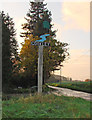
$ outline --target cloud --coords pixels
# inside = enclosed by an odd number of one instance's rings
[[[62,5],[63,21],[66,23],[65,28],[66,29],[80,29],[87,32],[90,30],[90,3],[88,2],[63,2]]]
[[[84,56],[79,59],[80,60],[77,59],[76,61],[72,61],[72,59],[70,63],[64,65],[63,72],[62,70],[63,75],[70,77],[71,77],[75,80],[84,80],[88,78],[90,78],[90,57],[86,55],[84,55]]]
[[[65,61],[67,62],[61,63],[65,66],[62,68],[62,76],[70,77],[74,79],[72,80],[84,80],[88,78],[90,78],[90,55],[85,53],[88,53],[88,50],[90,53],[90,50],[81,49],[79,50],[72,50],[70,51],[71,57],[70,55],[70,60]],[[60,74],[60,71],[56,71],[56,74]]]

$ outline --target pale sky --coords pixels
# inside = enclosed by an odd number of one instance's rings
[[[73,0],[75,2],[72,2],[72,0],[63,0],[62,1],[61,3],[60,0],[54,1],[56,0],[49,0],[45,0],[45,3],[47,3],[47,7],[49,11],[50,10],[52,14],[52,22],[54,25],[54,30],[58,30],[57,34],[56,32],[57,38],[56,36],[57,40],[58,40],[62,42],[66,42],[70,45],[68,46],[70,54],[70,59],[67,60],[63,63],[61,63],[65,66],[62,69],[62,75],[67,77],[71,77],[74,80],[84,80],[88,78],[90,78],[90,2],[87,1],[89,0],[77,0],[77,2]],[[29,0],[15,0],[13,3],[12,0],[0,0],[0,8],[1,12],[3,10],[6,12],[4,13],[9,13],[10,17],[12,17],[15,23],[15,28],[17,31],[17,39],[19,43],[19,47],[21,42],[23,42],[23,39],[19,37],[20,33],[21,31],[22,33],[21,24],[25,22],[24,17],[25,17],[27,12],[28,12],[29,6]],[[60,71],[56,71],[55,74],[60,74]]]

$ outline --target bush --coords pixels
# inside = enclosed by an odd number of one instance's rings
[[[12,77],[11,84],[17,86],[15,87],[21,86],[22,88],[26,88],[34,86],[37,86],[37,81],[36,76],[34,79],[32,76],[28,76],[23,73],[21,73]]]

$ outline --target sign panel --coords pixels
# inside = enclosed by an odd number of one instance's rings
[[[35,41],[37,42],[44,42],[46,40],[46,36],[49,36],[51,34],[46,34],[42,35],[39,37],[43,39],[37,40]]]
[[[42,42],[38,42],[34,41],[36,42],[31,42],[31,45],[35,45],[39,46],[43,45],[44,46],[50,46],[50,43]]]
[[[43,34],[45,35],[41,35],[40,38],[42,38],[42,39],[34,41],[35,42],[31,42],[31,46],[32,45],[42,46],[40,45],[44,46],[50,46],[50,43],[43,42],[46,40],[46,36],[49,36],[51,34]]]
[[[43,42],[46,40],[46,36],[49,36],[51,34],[45,34],[40,36],[41,39],[39,40],[37,40],[33,42],[31,42],[31,45],[35,45],[39,46],[38,55],[38,93],[42,93],[42,89],[43,75],[43,46],[50,46],[50,43]],[[45,24],[46,24],[46,23],[45,22]]]

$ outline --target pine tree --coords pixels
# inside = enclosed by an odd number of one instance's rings
[[[68,55],[67,48],[65,48],[69,45],[66,43],[62,43],[57,41],[55,38],[56,34],[55,36],[56,31],[52,31],[52,29],[50,29],[54,26],[51,23],[52,19],[51,18],[51,13],[46,7],[47,4],[45,4],[42,2],[30,2],[30,8],[28,13],[27,14],[27,18],[25,18],[27,21],[28,22],[22,25],[22,26],[25,31],[25,32],[21,34],[21,37],[25,37],[26,41],[28,41],[26,40],[30,41],[30,44],[28,46],[30,45],[30,48],[31,49],[37,50],[37,46],[31,47],[32,46],[31,44],[31,40],[32,42],[33,38],[31,39],[29,36],[33,35],[34,39],[36,36],[40,37],[40,35],[47,34],[49,33],[50,35],[51,36],[47,37],[47,40],[45,41],[50,43],[50,47],[44,47],[44,77],[47,78],[49,77],[51,71],[52,71],[56,70],[57,66],[59,66],[65,59],[69,54]],[[28,48],[26,42],[22,45],[27,47],[23,48],[25,47],[22,48],[21,52],[21,56],[25,58],[24,52],[25,53],[26,53],[25,48],[26,48],[29,49],[29,46]],[[35,65],[36,66],[37,66],[37,61],[38,63],[37,58],[35,62],[35,57],[34,56]],[[30,60],[27,56],[26,58],[27,60],[24,61]],[[33,53],[32,52],[28,53],[30,52],[27,53],[33,55]],[[36,71],[37,71],[37,67],[36,67]],[[38,57],[38,54],[37,55]],[[31,70],[31,67],[30,68]],[[35,71],[34,72],[35,74]]]
[[[21,34],[21,37],[27,37],[29,35],[33,34],[33,36],[38,36],[48,33],[52,36],[55,36],[55,32],[57,31],[53,31],[52,33],[51,26],[52,28],[51,22],[52,18],[51,20],[51,12],[47,10],[48,9],[44,6],[48,5],[43,3],[44,2],[30,2],[30,8],[28,13],[27,14],[27,18],[24,18],[28,21],[26,22],[28,23],[22,24],[22,29],[26,30],[25,31],[25,32]],[[48,22],[49,25],[49,29],[45,27],[44,28],[44,23],[47,24],[44,22]]]
[[[9,17],[11,16],[7,15],[9,14],[5,15],[3,11],[0,13],[0,15],[2,19],[2,81],[3,85],[6,85],[8,83],[9,85],[10,81],[11,77],[12,77],[15,66],[14,67],[14,62],[13,62],[16,58],[16,60],[18,59],[17,46],[18,48],[17,42],[15,38],[16,33],[15,32],[13,19]]]

